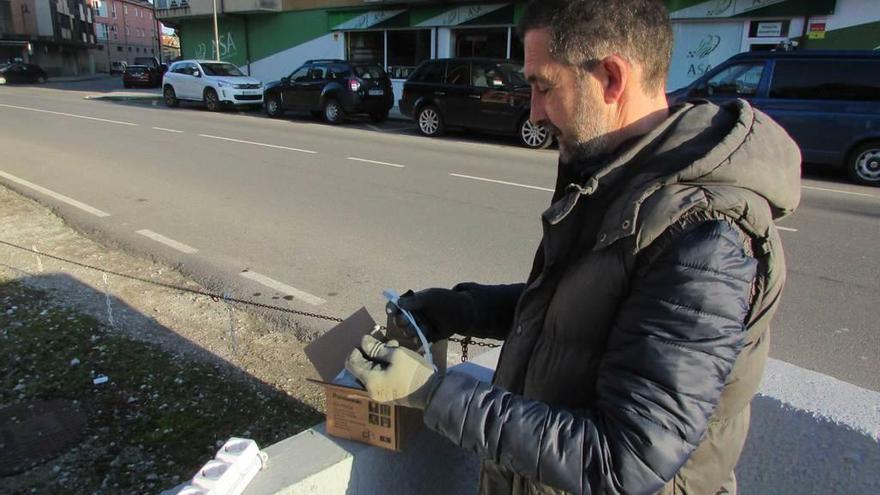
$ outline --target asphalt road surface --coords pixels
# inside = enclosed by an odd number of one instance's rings
[[[194,105],[169,110],[153,100],[105,101],[85,98],[121,88],[118,78],[78,83],[0,88],[0,182],[56,209],[66,220],[94,237],[170,263],[211,288],[245,299],[334,316],[345,316],[364,305],[379,318],[384,304],[381,290],[448,286],[464,280],[495,283],[523,281],[541,236],[540,213],[548,206],[556,170],[556,152],[519,149],[513,139],[460,133],[439,140],[419,137],[410,123],[392,120],[378,126],[360,118],[340,128],[324,125],[299,114],[273,121],[256,112],[210,113]],[[880,390],[880,255],[880,189],[851,185],[835,172],[808,166],[803,183],[803,202],[795,215],[780,222],[789,268],[788,284],[773,333],[772,357],[874,390]],[[301,325],[326,329],[322,322],[303,317]]]

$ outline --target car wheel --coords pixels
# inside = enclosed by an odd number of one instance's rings
[[[378,123],[384,122],[388,118],[389,114],[389,110],[380,111],[372,112],[369,115],[372,121]]]
[[[329,99],[324,103],[323,114],[324,120],[331,125],[336,125],[342,123],[345,118],[344,110],[337,100],[333,99]]]
[[[548,129],[542,125],[533,123],[527,118],[520,124],[519,133],[520,141],[527,147],[534,149],[544,149],[550,146],[553,140],[552,136]]]
[[[203,99],[206,107],[209,111],[213,112],[217,112],[221,110],[222,106],[218,96],[215,90],[211,88],[205,90]]]
[[[179,101],[176,97],[176,94],[172,86],[168,85],[164,87],[163,96],[164,102],[167,107],[173,108],[179,106]]]
[[[434,137],[442,135],[444,131],[444,125],[438,109],[433,106],[426,106],[419,111],[417,117],[418,128],[420,133],[426,136]]]
[[[872,141],[861,145],[856,148],[850,153],[847,164],[847,171],[851,179],[858,184],[874,186],[880,186],[880,141]]]
[[[284,111],[281,102],[277,96],[272,96],[267,98],[265,104],[265,110],[267,115],[271,117],[278,117],[282,115]]]

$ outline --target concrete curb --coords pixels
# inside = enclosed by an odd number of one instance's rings
[[[837,493],[873,495],[880,493],[880,393],[862,389],[836,379],[771,359],[759,395],[752,401],[752,426],[737,473],[741,493],[753,495],[800,495],[806,493]],[[480,460],[426,429],[417,432],[407,453],[395,453],[327,436],[322,425],[265,449],[269,455],[269,467],[260,473],[245,491],[244,495],[333,494],[476,494]],[[478,356],[474,361],[453,368],[485,380],[490,380],[498,354],[498,350]]]

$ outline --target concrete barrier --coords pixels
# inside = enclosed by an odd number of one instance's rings
[[[864,390],[844,382],[771,359],[760,393],[753,401],[752,426],[743,457],[737,470],[741,494],[758,495],[833,494],[880,495],[880,393]],[[269,456],[268,468],[259,474],[244,493],[248,495],[291,495],[295,494],[350,495],[424,495],[475,494],[479,473],[479,462],[476,457],[459,449],[443,438],[425,429],[416,433],[406,453],[395,453],[327,436],[322,425],[265,449]],[[454,368],[486,380],[490,379],[498,355],[497,351],[478,356],[475,360]]]

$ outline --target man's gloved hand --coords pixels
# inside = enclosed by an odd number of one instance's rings
[[[457,333],[466,333],[473,327],[475,319],[475,304],[472,297],[467,292],[436,288],[432,288],[417,292],[409,291],[400,296],[398,303],[400,307],[410,312],[430,343],[446,339]],[[418,338],[415,331],[398,307],[390,302],[386,304],[387,326],[392,337],[404,339],[414,339],[418,344]],[[410,342],[406,342],[406,346],[410,347]]]
[[[382,342],[369,335],[364,335],[360,348],[354,349],[345,363],[345,368],[365,386],[370,398],[378,402],[389,403],[425,410],[434,391],[442,379],[436,371],[424,361],[423,357],[414,351],[401,347],[396,341]]]

